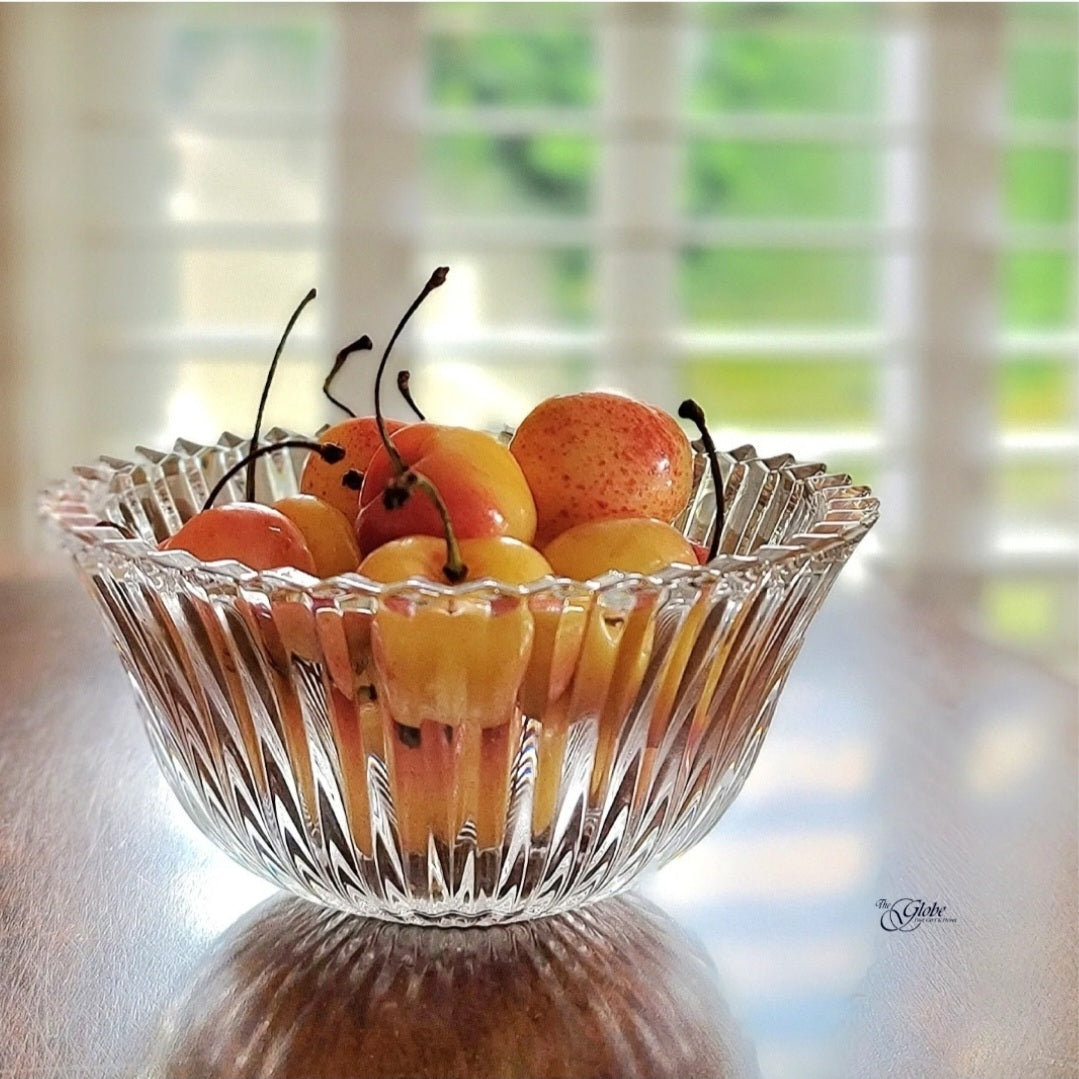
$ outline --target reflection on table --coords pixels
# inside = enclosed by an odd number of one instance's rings
[[[640,900],[618,899],[551,919],[484,930],[416,928],[322,910],[301,899],[275,898],[244,919],[214,946],[184,994],[161,1015],[144,1075],[172,1079],[267,1075],[282,1077],[430,1077],[434,1079],[604,1077],[752,1079],[759,1075],[752,1050],[719,994],[713,965],[668,916]]]

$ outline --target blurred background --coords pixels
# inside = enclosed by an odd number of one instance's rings
[[[820,459],[880,492],[884,515],[855,562],[980,631],[1067,673],[1076,670],[1079,481],[1076,172],[1079,4],[222,4],[0,6],[0,343],[0,417],[7,435],[7,466],[0,474],[0,568],[23,565],[45,544],[33,510],[35,491],[75,462],[250,429],[266,368],[288,315],[310,286],[320,291],[292,337],[270,400],[268,423],[312,431],[335,416],[319,390],[335,350],[365,331],[381,346],[434,265],[450,265],[449,283],[429,300],[403,341],[398,361],[412,368],[414,393],[432,419],[476,425],[515,423],[544,395],[602,386],[628,391],[672,410],[690,393],[704,405],[720,445]],[[372,364],[357,356],[338,383],[357,411],[370,409]]]

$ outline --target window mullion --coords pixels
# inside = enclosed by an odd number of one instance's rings
[[[331,8],[337,23],[337,99],[334,119],[336,159],[331,166],[325,227],[326,281],[331,306],[329,349],[335,350],[366,331],[382,347],[400,316],[423,284],[425,269],[417,266],[420,202],[416,179],[420,174],[420,129],[423,46],[422,6],[409,4],[345,4]],[[411,340],[406,336],[394,352],[399,366],[407,365]],[[354,372],[356,386],[370,387],[370,372]]]
[[[884,503],[899,508],[892,521],[884,520],[880,527],[892,540],[883,547],[889,553],[909,549],[910,508],[915,494],[908,471],[901,463],[911,439],[916,397],[913,351],[920,345],[913,332],[917,323],[919,275],[922,271],[917,244],[924,230],[920,177],[922,136],[926,113],[923,92],[926,39],[924,27],[912,14],[902,13],[886,29],[883,80],[888,92],[884,96],[884,126],[899,133],[884,147],[881,160],[883,200],[881,228],[892,240],[884,251],[880,269],[879,318],[883,344],[880,350],[879,411],[884,453],[878,486]]]
[[[910,354],[909,440],[910,530],[901,548],[913,591],[931,601],[973,615],[979,598],[983,575],[975,566],[987,543],[991,459],[993,369],[997,256],[985,239],[996,232],[1001,151],[999,141],[1003,86],[1003,8],[992,5],[930,5],[924,11],[924,132],[919,147],[922,211],[915,277],[914,341]]]
[[[678,212],[679,141],[676,133],[681,87],[682,5],[606,4],[601,22],[601,52],[604,69],[603,134],[598,196],[599,233],[604,240],[598,251],[598,312],[603,342],[596,382],[632,388],[638,396],[673,409],[676,404],[675,338],[678,253],[673,243]]]

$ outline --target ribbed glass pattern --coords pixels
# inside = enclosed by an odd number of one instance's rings
[[[43,497],[43,510],[58,526],[109,626],[144,708],[150,740],[170,784],[199,827],[238,861],[286,888],[336,908],[417,923],[474,924],[530,918],[562,911],[625,889],[646,866],[662,863],[697,841],[733,801],[752,766],[806,628],[847,556],[876,518],[877,504],[866,488],[789,458],[759,459],[750,446],[721,456],[727,511],[718,558],[707,566],[672,568],[652,577],[612,574],[588,584],[551,580],[521,587],[482,582],[452,587],[416,581],[385,587],[351,574],[321,582],[293,569],[256,573],[234,562],[202,564],[186,553],[160,553],[154,545],[196,511],[216,478],[244,452],[241,441],[226,435],[215,448],[178,443],[175,452],[81,469]],[[284,450],[260,461],[259,493],[266,502],[294,491],[303,453]],[[714,492],[702,458],[697,489],[681,524],[691,538],[706,543],[715,518]]]

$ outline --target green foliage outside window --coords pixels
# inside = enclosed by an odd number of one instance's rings
[[[692,139],[686,147],[683,200],[687,212],[696,217],[716,216],[757,220],[872,221],[881,209],[881,174],[876,151],[871,147],[829,145],[825,143],[785,143],[730,139]]]
[[[882,94],[880,79],[882,51],[879,39],[857,30],[784,28],[782,8],[771,14],[765,4],[751,29],[730,28],[702,34],[696,44],[694,66],[688,92],[688,105],[695,113],[761,113],[786,115],[802,113],[852,115],[876,113]]]
[[[432,105],[443,108],[504,107],[581,107],[594,103],[598,94],[598,76],[591,35],[573,30],[547,32],[507,31],[479,31],[465,35],[437,34],[431,38],[429,50],[429,95]]]
[[[766,116],[804,113],[873,116],[882,104],[884,39],[860,5],[694,5],[698,27],[684,99],[691,116],[755,113]],[[690,219],[795,220],[866,223],[879,216],[882,197],[882,165],[875,146],[858,144],[699,137],[686,140],[681,206]],[[679,282],[681,307],[688,324],[715,327],[872,326],[877,318],[878,255],[869,250],[732,250],[700,246],[683,253]],[[431,98],[440,108],[596,108],[601,94],[595,42],[586,26],[547,32],[489,31],[435,34],[429,56]],[[599,149],[592,136],[555,132],[517,136],[455,135],[432,140],[428,149],[434,205],[449,212],[494,211],[579,217],[592,209]],[[1070,121],[1076,118],[1077,52],[1074,33],[1023,37],[1022,28],[1075,22],[1074,5],[1035,7],[1008,15],[1016,25],[1007,54],[1007,110],[1011,121]],[[1076,259],[1066,252],[1013,250],[1001,258],[999,316],[1005,329],[1044,330],[1075,325]],[[1007,224],[1066,224],[1075,220],[1076,154],[1072,151],[1013,145],[1005,150],[1001,214]],[[1052,360],[1009,370],[1004,378],[1010,422],[1059,423],[1059,395],[1040,391],[1061,381],[1062,364]],[[555,256],[555,280],[548,282],[556,317],[575,323],[591,311],[589,276],[595,266],[577,250]],[[755,396],[761,423],[779,422],[768,367],[715,357],[718,376],[728,387],[735,372],[744,406]],[[845,359],[826,377],[838,385],[851,374]],[[847,419],[856,422],[860,397],[852,395]]]

